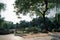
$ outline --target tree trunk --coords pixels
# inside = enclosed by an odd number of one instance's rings
[[[48,32],[48,27],[46,25],[45,13],[44,11],[43,18],[43,32]]]
[[[48,0],[44,0],[46,6],[45,7],[45,11],[43,11],[43,23],[44,29],[43,27],[43,32],[48,32],[48,26],[47,28],[46,24],[45,20],[46,22],[45,17],[45,13],[47,12],[48,8]]]

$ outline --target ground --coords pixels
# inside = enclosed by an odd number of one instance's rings
[[[45,34],[37,34],[29,35],[25,37],[16,36],[13,34],[10,34],[6,35],[0,35],[0,40],[51,40],[54,36],[52,36]],[[56,35],[57,34],[56,32],[55,36]],[[60,39],[55,39],[58,40]],[[49,34],[51,34],[50,32]],[[60,35],[60,34],[59,33],[59,35]],[[37,35],[39,36],[36,36]],[[41,35],[41,36],[40,37],[40,35]]]

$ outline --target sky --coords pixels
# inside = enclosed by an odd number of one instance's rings
[[[11,21],[15,23],[20,22],[18,21],[23,20],[30,21],[31,19],[27,14],[26,16],[20,15],[23,17],[20,19],[18,19],[16,14],[14,14],[16,13],[12,11],[14,11],[14,6],[13,5],[15,0],[0,0],[0,2],[2,2],[6,4],[6,10],[2,12],[1,13],[2,17],[4,17],[6,21]]]
[[[12,11],[14,11],[14,6],[13,5],[15,0],[0,0],[0,2],[2,2],[6,4],[6,10],[2,12],[1,13],[2,17],[6,18],[4,20],[8,21],[12,21],[14,24],[22,20],[31,21],[32,20],[31,17],[30,18],[27,14],[26,16],[20,15],[22,18],[20,19],[18,19],[16,14],[14,14],[16,13]],[[55,8],[54,10],[51,10],[49,15],[46,17],[53,17],[56,12]]]

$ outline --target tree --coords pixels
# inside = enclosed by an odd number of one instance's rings
[[[18,28],[20,27],[22,30],[22,28],[25,29],[27,27],[29,27],[29,22],[28,22],[24,20],[22,22],[21,20]]]
[[[5,10],[5,4],[1,3],[0,4],[0,12],[3,10]]]
[[[21,14],[26,15],[28,13],[29,13],[33,15],[34,13],[37,15],[42,15],[43,17],[43,22],[45,31],[46,30],[48,30],[45,23],[45,15],[47,12],[49,8],[48,9],[48,5],[51,9],[53,7],[51,6],[53,3],[53,1],[51,0],[16,0],[15,3],[15,7],[14,8],[16,9],[16,13],[18,16],[20,12]],[[56,0],[54,0],[54,1],[55,1]],[[49,3],[50,3],[50,4],[49,5]],[[33,14],[32,14],[32,13],[33,13]]]
[[[0,12],[5,9],[5,5],[2,3],[0,3]],[[3,19],[5,18],[1,18],[1,13],[0,16],[0,26],[1,24],[4,20]]]
[[[56,13],[54,23],[55,21],[55,25],[58,27],[55,28],[60,28],[60,13]]]
[[[1,14],[0,17],[0,27],[4,21],[4,18],[1,18]]]

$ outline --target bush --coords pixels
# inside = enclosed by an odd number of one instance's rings
[[[0,29],[0,33],[1,35],[4,34],[9,34],[9,30],[5,29]]]

